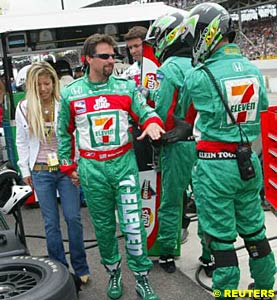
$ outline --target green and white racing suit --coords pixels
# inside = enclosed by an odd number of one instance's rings
[[[188,73],[184,86],[184,101],[192,98],[197,114],[194,132],[197,142],[198,158],[193,174],[193,184],[199,220],[206,236],[206,241],[215,257],[216,269],[213,273],[213,289],[220,290],[223,298],[224,290],[237,289],[240,275],[233,243],[238,233],[244,240],[250,256],[249,260],[251,276],[254,280],[256,289],[272,289],[274,284],[274,275],[276,271],[274,256],[266,239],[264,225],[264,215],[259,194],[262,184],[262,175],[261,166],[256,153],[252,153],[251,160],[256,174],[254,178],[246,181],[241,178],[236,157],[236,150],[241,140],[239,126],[233,124],[224,107],[218,93],[206,72],[205,72],[200,65]],[[260,111],[268,109],[268,100],[261,73],[250,61],[242,56],[236,44],[227,44],[216,50],[205,63],[214,76],[235,119],[240,125],[244,141],[250,146],[260,133]],[[257,250],[254,254],[253,249]]]
[[[176,255],[176,250],[178,246],[178,237],[180,233],[182,215],[183,193],[187,187],[191,179],[191,175],[192,167],[196,159],[195,141],[189,140],[187,141],[181,141],[170,144],[166,144],[161,147],[160,159],[161,179],[161,201],[158,213],[159,227],[158,239],[160,247],[160,255]],[[166,59],[164,63],[157,70],[158,89],[154,92],[152,97],[155,103],[155,110],[164,122],[166,131],[171,130],[174,126],[173,114],[180,119],[184,119],[193,125],[195,115],[195,111],[191,101],[182,106],[179,103],[180,95],[179,91],[183,83],[187,70],[191,69],[191,63],[189,58],[173,56]]]
[[[130,116],[145,129],[149,123],[159,123],[162,127],[162,121],[153,110],[146,104],[145,99],[138,91],[134,81],[118,78],[111,76],[106,83],[92,83],[87,74],[82,78],[74,81],[63,90],[58,126],[59,150],[59,158],[61,162],[61,170],[69,174],[76,169],[76,165],[72,160],[74,156],[74,131],[76,130],[77,143],[80,153],[79,166],[80,182],[84,192],[87,204],[93,222],[103,265],[112,266],[121,260],[121,256],[118,250],[118,242],[115,234],[116,230],[115,208],[117,206],[121,230],[125,237],[128,266],[134,272],[148,271],[152,265],[151,260],[147,258],[146,233],[141,216],[141,199],[137,165],[132,145],[132,137],[129,131],[130,125],[128,120]]]

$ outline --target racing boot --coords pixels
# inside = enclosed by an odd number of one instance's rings
[[[161,255],[159,259],[159,265],[168,273],[174,273],[176,271],[176,267],[175,263],[174,256],[170,255]]]
[[[141,298],[143,300],[159,300],[158,295],[155,293],[150,284],[148,275],[148,271],[145,272],[135,273],[136,285],[136,291]]]
[[[257,297],[253,296],[251,297],[250,298],[250,299],[257,300],[272,300],[276,298],[271,297]],[[248,290],[254,290],[255,288],[255,283],[253,282],[248,285]]]
[[[110,300],[111,299],[119,299],[122,295],[122,280],[121,267],[121,263],[119,262],[116,264],[111,266],[105,265],[105,267],[110,277],[107,290],[107,294]]]
[[[187,242],[188,240],[189,232],[187,228],[182,228],[181,231],[181,244],[183,244]]]
[[[211,278],[214,270],[215,270],[215,264],[213,260],[208,260],[204,259],[201,255],[201,257],[199,257],[199,261],[202,266],[202,267],[204,270],[207,277]]]

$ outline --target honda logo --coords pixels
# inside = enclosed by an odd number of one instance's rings
[[[242,72],[243,71],[243,67],[242,63],[238,62],[236,62],[232,64],[233,70],[236,72]]]

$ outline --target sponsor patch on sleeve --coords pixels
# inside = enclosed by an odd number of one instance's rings
[[[86,104],[85,100],[79,100],[81,101],[76,101],[74,104],[75,113],[78,114],[85,113],[87,111]]]

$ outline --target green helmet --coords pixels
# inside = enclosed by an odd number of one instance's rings
[[[212,52],[219,43],[224,37],[228,37],[229,42],[233,42],[235,35],[235,29],[230,15],[226,9],[220,5],[215,3],[210,3],[206,2],[197,5],[190,11],[188,16],[185,21],[186,30],[181,38],[182,42],[192,47],[192,58],[193,56],[192,64],[195,66],[198,62],[202,63],[208,58],[209,58]]]
[[[184,19],[186,14],[185,10],[183,13],[176,12],[174,13],[164,15],[158,18],[150,27],[148,31],[146,36],[145,41],[149,43],[153,46],[156,58],[161,62],[163,62],[166,53],[175,46],[176,42],[181,39],[180,38],[185,28],[183,24]]]

